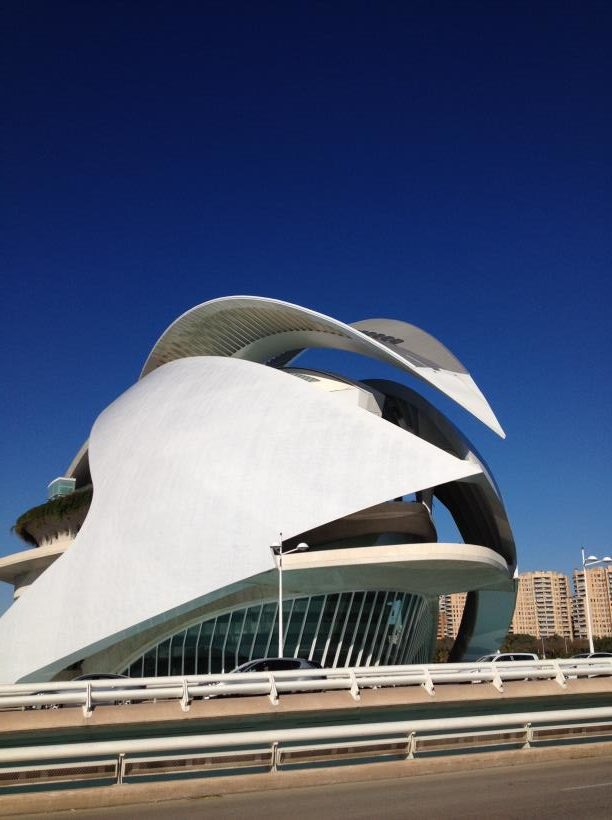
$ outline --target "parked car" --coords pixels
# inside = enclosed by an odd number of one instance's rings
[[[508,662],[515,661],[519,661],[523,662],[528,661],[539,661],[537,654],[533,653],[514,652],[502,653],[498,652],[482,656],[476,660],[476,663]],[[473,683],[482,683],[478,679],[477,681],[473,681]]]
[[[495,653],[482,656],[476,660],[477,663],[492,662],[525,661],[535,661],[539,660],[538,655],[534,653],[510,652],[508,653]]]
[[[572,659],[583,659],[608,658],[612,658],[612,652],[599,651],[597,652],[589,652],[579,653],[573,656],[572,655]]]
[[[73,680],[82,682],[85,681],[113,680],[124,679],[131,682],[130,684],[126,683],[122,688],[127,689],[140,689],[140,684],[138,680],[122,674],[106,673],[88,673],[77,677]],[[131,700],[120,700],[112,702],[115,705],[122,705],[141,702],[141,701],[129,699]],[[113,689],[115,687],[109,687],[109,691]]]
[[[81,675],[73,679],[72,682],[81,682],[114,679],[123,679],[130,680],[129,676],[110,673],[90,673]],[[72,691],[69,689],[64,689],[55,691],[51,690],[36,692],[35,695],[60,695]],[[35,709],[39,708],[46,709],[56,709],[63,708],[64,705],[59,703],[54,703],[50,704],[44,704],[40,706],[32,706],[31,708]],[[122,705],[131,701],[119,700],[114,702],[115,705]],[[126,686],[126,688],[136,688],[133,686]]]
[[[612,652],[598,651],[596,652],[585,652],[574,655],[570,660],[574,660],[581,661],[585,660],[612,659]],[[597,675],[588,675],[589,678],[598,677],[607,677],[606,673]],[[568,677],[576,679],[577,675],[569,675]]]
[[[321,664],[315,661],[301,658],[284,658],[270,657],[266,658],[257,659],[246,662],[233,669],[232,672],[237,672],[286,671],[302,669],[322,669]]]
[[[91,673],[87,674],[84,674],[73,679],[75,681],[90,681],[108,679],[129,679],[128,676],[119,674],[107,673]]]
[[[287,658],[270,657],[256,659],[246,662],[233,669],[231,673],[244,673],[273,672],[316,669],[322,669],[321,665],[317,662],[301,658]],[[297,677],[295,681],[306,680],[320,680],[325,678],[325,676],[308,676],[303,678]],[[216,693],[205,697],[205,699],[222,696],[237,696],[237,692],[225,695],[222,691]],[[228,685],[241,685],[237,682],[231,684],[222,681],[215,685],[221,690]]]

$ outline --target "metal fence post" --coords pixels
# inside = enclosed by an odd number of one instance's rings
[[[567,687],[566,678],[557,659],[554,662],[554,666],[556,670],[556,678],[555,678],[557,682],[561,687],[565,688]]]
[[[91,717],[92,713],[91,690],[91,682],[87,680],[86,687],[86,691],[85,695],[86,697],[85,702],[83,705],[83,713],[85,717]]]
[[[357,680],[354,669],[350,669],[349,674],[351,682],[350,692],[352,696],[355,701],[360,701],[360,695],[359,688]]]
[[[182,711],[187,712],[190,710],[190,703],[187,679],[183,679],[183,691],[180,703],[181,703],[181,707]]]
[[[278,693],[275,682],[273,673],[269,673],[270,690],[269,695],[270,700],[273,705],[278,705]]]
[[[435,694],[435,689],[432,677],[428,668],[424,669],[424,676],[425,680],[421,683],[423,687],[431,697]]]
[[[119,753],[118,757],[117,766],[117,785],[122,785],[123,783],[125,771],[125,753]]]
[[[406,759],[410,760],[414,759],[415,745],[415,732],[411,732],[408,736],[407,750]]]

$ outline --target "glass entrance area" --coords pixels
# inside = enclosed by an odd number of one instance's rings
[[[435,613],[423,596],[393,591],[353,591],[284,600],[283,608],[285,640],[283,656],[305,658],[316,661],[329,668],[353,666],[389,665],[428,662],[437,624]],[[122,673],[135,677],[203,674],[229,672],[237,666],[252,659],[276,655],[278,642],[278,603],[266,602],[243,608],[238,608],[194,624],[158,642],[133,661]]]

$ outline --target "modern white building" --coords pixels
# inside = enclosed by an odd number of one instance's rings
[[[470,659],[496,649],[505,637],[515,605],[515,545],[500,494],[487,468],[470,443],[440,411],[404,383],[386,380],[353,381],[340,374],[301,369],[295,360],[308,348],[336,348],[396,366],[399,376],[414,377],[433,386],[503,437],[503,432],[491,408],[463,365],[440,342],[413,325],[379,318],[348,325],[308,309],[271,299],[238,296],[212,300],[186,312],[165,331],[147,358],[140,380],[103,411],[66,473],[70,483],[52,482],[55,498],[21,516],[15,528],[32,548],[0,560],[0,579],[14,584],[18,598],[0,620],[0,682],[44,680],[96,671],[142,675],[187,674],[228,671],[243,661],[276,653],[278,624],[277,573],[269,546],[282,535],[285,550],[305,541],[309,549],[284,557],[284,655],[313,658],[326,666],[391,664],[429,661],[435,644],[439,595],[466,591],[466,604],[451,658]],[[438,543],[434,517],[438,504],[447,508],[461,533],[462,543]]]

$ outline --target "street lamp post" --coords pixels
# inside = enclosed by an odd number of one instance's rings
[[[585,552],[583,547],[581,551],[583,570],[584,584],[587,630],[590,654],[595,652],[593,639],[591,617],[587,576],[587,568],[597,564],[612,563],[612,557],[606,556],[600,559],[596,556],[590,555],[585,558]]]
[[[293,553],[307,551],[310,546],[304,542],[299,543],[297,546],[290,550],[283,550],[282,532],[279,535],[279,541],[270,547],[273,554],[277,559],[276,564],[278,571],[278,658],[283,657],[284,647],[283,612],[283,576],[282,578],[283,568],[282,561],[284,555],[288,555]]]

